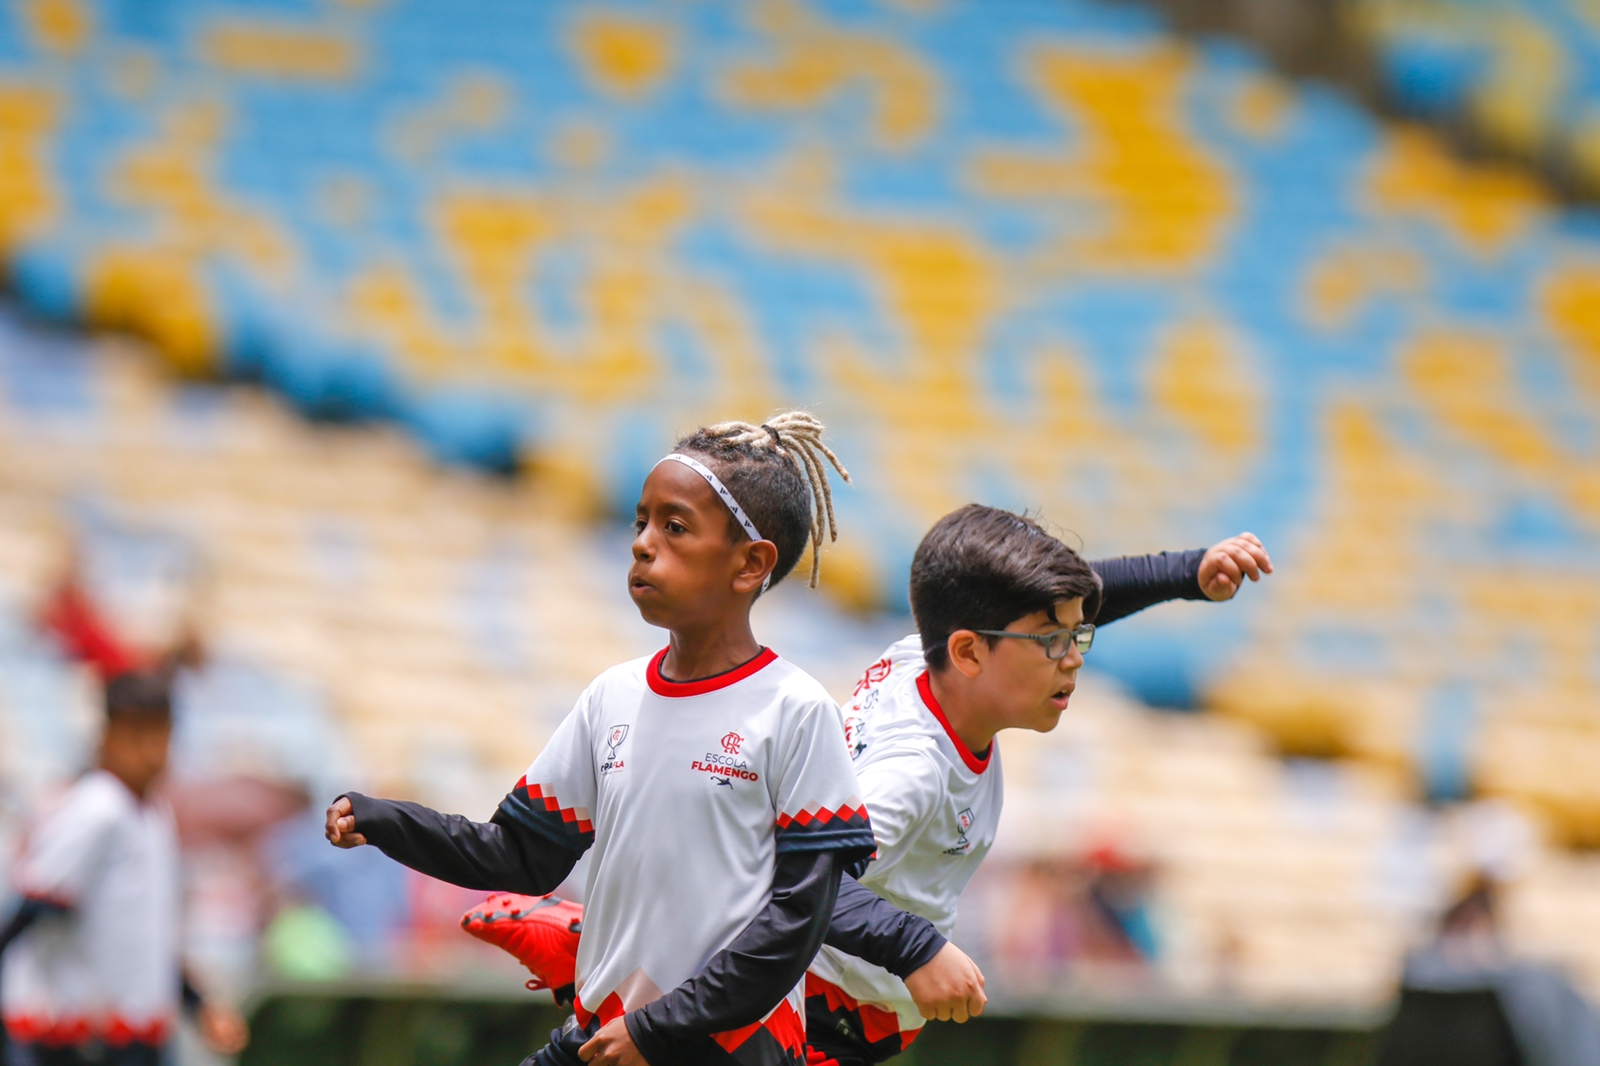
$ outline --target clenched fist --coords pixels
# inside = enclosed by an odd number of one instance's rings
[[[982,1013],[987,1001],[984,991],[984,977],[975,963],[953,943],[947,943],[932,960],[908,976],[905,983],[923,1017],[932,1020],[963,1022]]]
[[[365,845],[367,841],[363,834],[355,832],[355,821],[352,804],[348,797],[340,797],[328,808],[326,816],[325,835],[328,841],[335,846],[348,849]]]
[[[1219,601],[1231,599],[1241,588],[1246,577],[1253,581],[1259,581],[1262,575],[1273,573],[1273,567],[1269,556],[1261,541],[1254,534],[1246,532],[1218,543],[1207,550],[1201,561],[1198,578],[1200,588],[1210,600]]]

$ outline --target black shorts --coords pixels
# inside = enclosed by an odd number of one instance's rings
[[[661,1062],[651,1059],[651,1066],[805,1066],[805,1052],[802,1046],[789,1051],[767,1030],[757,1026],[746,1036],[730,1048],[710,1037],[700,1037],[684,1043],[669,1061]],[[584,1066],[577,1051],[602,1027],[598,1017],[591,1018],[587,1025],[582,1025],[572,1015],[559,1030],[552,1031],[549,1044],[524,1061],[522,1066]]]

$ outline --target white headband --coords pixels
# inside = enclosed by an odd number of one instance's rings
[[[680,453],[671,453],[659,460],[656,465],[669,461],[673,461],[683,464],[696,472],[705,480],[724,503],[753,542],[765,539],[725,485],[712,470],[690,456]],[[771,581],[770,571],[762,586],[762,592],[766,591]]]

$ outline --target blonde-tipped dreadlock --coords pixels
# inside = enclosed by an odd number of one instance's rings
[[[837,457],[822,440],[824,425],[807,411],[788,411],[758,425],[740,421],[729,421],[706,427],[689,439],[703,447],[760,450],[768,451],[787,458],[810,488],[814,510],[811,522],[812,563],[810,586],[816,588],[820,569],[821,542],[824,532],[832,542],[838,539],[829,479],[822,458],[826,459],[848,484],[850,476]]]

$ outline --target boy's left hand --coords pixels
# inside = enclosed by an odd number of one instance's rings
[[[1252,581],[1259,581],[1261,575],[1273,573],[1273,566],[1264,545],[1254,534],[1246,532],[1218,543],[1207,550],[1201,561],[1198,578],[1199,587],[1210,600],[1219,601],[1231,599],[1242,586],[1246,576]]]
[[[200,1008],[197,1020],[200,1034],[207,1047],[216,1054],[224,1056],[235,1056],[244,1050],[249,1040],[248,1024],[242,1015],[232,1009],[218,1005],[206,1004]]]
[[[580,1048],[578,1054],[580,1059],[595,1066],[650,1066],[633,1042],[623,1017],[617,1017],[605,1025],[588,1041]]]

